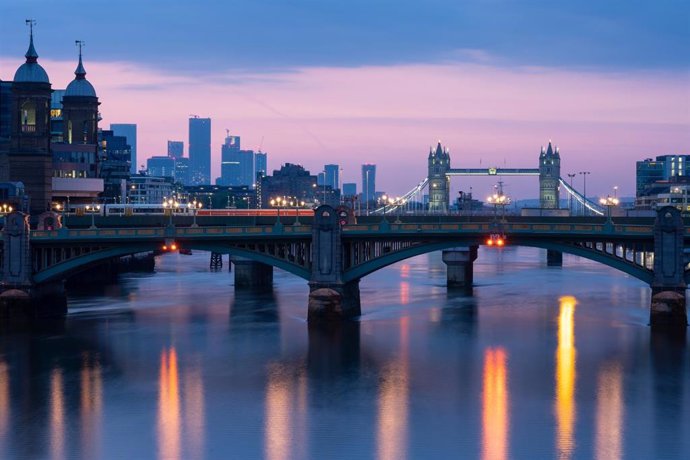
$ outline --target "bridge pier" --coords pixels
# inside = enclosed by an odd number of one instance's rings
[[[471,290],[473,283],[473,262],[477,259],[478,245],[466,247],[458,247],[442,251],[442,261],[446,264],[447,278],[447,288],[452,289],[460,289]]]
[[[359,279],[347,282],[343,280],[343,267],[341,229],[336,209],[325,205],[315,209],[312,231],[312,258],[311,276],[309,284],[310,290],[308,306],[308,319],[310,323],[337,321],[359,316],[361,312],[359,285]]]
[[[234,276],[235,288],[243,289],[264,290],[273,286],[273,267],[269,265],[238,256],[231,256],[230,259],[235,266]]]
[[[681,214],[675,207],[666,206],[658,211],[654,229],[654,272],[652,286],[652,297],[650,309],[650,324],[653,329],[675,331],[685,333],[687,326],[686,285],[684,275],[686,262],[684,251],[684,237],[685,229]]]
[[[562,252],[554,250],[547,249],[547,266],[556,266],[561,267],[563,264],[563,256]]]

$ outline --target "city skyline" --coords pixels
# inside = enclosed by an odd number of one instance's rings
[[[554,44],[538,44],[541,32],[521,37],[514,50],[497,48],[480,37],[463,49],[461,37],[422,38],[407,60],[394,56],[399,52],[374,39],[373,52],[358,58],[355,53],[340,53],[341,63],[325,55],[306,60],[298,55],[270,67],[252,59],[251,44],[235,43],[226,47],[244,56],[245,65],[233,67],[234,60],[220,52],[211,71],[192,63],[225,44],[211,33],[187,39],[178,68],[173,69],[155,53],[116,47],[99,37],[84,36],[90,77],[101,98],[102,126],[121,121],[138,124],[139,163],[152,156],[165,154],[167,140],[185,138],[187,118],[192,112],[211,119],[218,128],[211,132],[212,178],[220,176],[219,151],[226,125],[245,139],[248,148],[271,151],[274,166],[294,161],[316,171],[325,160],[343,167],[342,182],[356,182],[361,164],[377,163],[381,190],[400,195],[420,181],[427,149],[439,140],[449,148],[453,167],[504,166],[535,167],[541,147],[551,140],[562,149],[564,172],[593,171],[587,185],[592,195],[604,195],[616,185],[623,196],[635,194],[635,162],[652,156],[690,153],[690,119],[687,96],[687,57],[680,52],[688,42],[688,34],[674,18],[660,28],[662,6],[650,6],[618,16],[622,7],[609,7],[572,16]],[[0,79],[11,80],[11,73],[22,61],[28,35],[22,20],[32,15],[37,18],[36,47],[55,89],[65,88],[72,72],[74,51],[70,40],[55,40],[59,36],[95,34],[75,16],[61,24],[32,7],[10,5],[0,22],[4,31],[0,62]],[[508,192],[518,198],[535,198],[538,192],[535,182],[509,179]],[[493,180],[467,181],[452,180],[451,193],[474,186],[477,197],[489,192]],[[575,46],[563,43],[576,35],[578,24],[593,34]],[[601,49],[589,57],[584,51],[597,38]],[[528,21],[522,16],[533,9],[527,6],[514,26],[521,30]],[[466,16],[486,18],[489,12],[471,11]],[[646,20],[648,24],[639,38],[633,32]],[[356,2],[352,7],[355,17],[366,8]],[[297,8],[286,13],[294,18],[307,13]],[[557,59],[558,44],[568,56]],[[161,26],[154,20],[152,30],[160,33]],[[439,50],[425,56],[419,49]],[[426,12],[436,18],[440,14],[431,8]],[[381,20],[377,9],[371,21]],[[143,50],[156,45],[145,41]],[[121,14],[119,4],[113,14]]]

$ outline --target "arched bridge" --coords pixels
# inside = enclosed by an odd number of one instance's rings
[[[421,254],[460,246],[475,247],[482,244],[498,225],[510,244],[537,247],[584,257],[620,270],[649,284],[683,292],[690,279],[685,252],[690,245],[690,228],[685,226],[677,210],[670,208],[661,211],[656,221],[627,219],[625,224],[603,219],[579,219],[570,217],[530,218],[507,218],[504,222],[476,219],[446,217],[431,222],[421,217],[407,216],[399,223],[392,223],[383,218],[378,222],[340,226],[334,210],[326,205],[317,209],[313,225],[275,225],[253,226],[61,229],[50,231],[30,231],[8,226],[3,233],[3,246],[0,252],[3,287],[31,286],[60,280],[105,260],[141,252],[153,251],[173,242],[179,247],[229,254],[283,269],[309,281],[312,290],[327,287],[343,294],[357,290],[361,278],[388,265]]]

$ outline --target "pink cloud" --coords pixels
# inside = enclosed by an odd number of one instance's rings
[[[126,62],[84,62],[102,103],[103,128],[114,122],[137,122],[140,159],[165,153],[167,139],[187,140],[187,118],[191,113],[213,118],[212,147],[213,178],[219,175],[220,147],[226,128],[239,135],[247,148],[257,148],[263,139],[263,149],[269,153],[269,169],[288,161],[302,163],[315,174],[327,163],[340,163],[344,169],[343,181],[360,183],[359,166],[365,162],[378,164],[378,188],[394,194],[405,192],[425,176],[427,148],[439,139],[451,149],[452,164],[457,167],[502,166],[536,167],[540,147],[551,138],[562,148],[562,173],[584,170],[593,171],[588,182],[588,194],[605,194],[616,184],[624,195],[634,194],[634,161],[666,153],[690,153],[690,103],[687,75],[658,73],[602,73],[542,68],[509,68],[472,64],[406,65],[382,67],[334,68],[307,68],[285,73],[224,75],[174,76]],[[53,88],[64,88],[73,77],[74,63],[40,60],[53,81]],[[516,197],[536,197],[536,180],[510,179]],[[479,195],[491,189],[493,178],[470,182],[458,178],[452,183],[455,190],[472,184]],[[22,62],[0,59],[2,69],[14,69]]]

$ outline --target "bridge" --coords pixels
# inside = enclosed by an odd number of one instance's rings
[[[396,212],[395,209],[412,200],[425,190],[429,193],[429,212],[446,213],[450,210],[450,177],[458,176],[536,176],[539,180],[540,209],[559,209],[561,188],[577,203],[594,215],[604,216],[605,212],[599,204],[592,201],[572,187],[560,174],[561,158],[559,148],[553,147],[550,140],[548,146],[541,149],[539,157],[539,164],[537,168],[502,168],[498,167],[482,168],[451,168],[450,152],[439,143],[436,148],[430,150],[427,160],[427,176],[391,206],[385,206],[375,210],[376,214]]]
[[[443,216],[438,218],[406,215],[392,223],[385,217],[369,219],[366,223],[343,223],[340,211],[326,205],[316,208],[312,224],[273,225],[180,226],[150,227],[30,230],[28,215],[17,212],[7,215],[0,251],[0,290],[0,298],[22,292],[37,299],[50,286],[60,285],[64,279],[105,261],[132,254],[160,250],[163,246],[202,250],[231,255],[236,265],[236,288],[245,283],[262,283],[261,278],[268,273],[272,279],[271,267],[277,267],[306,280],[310,286],[309,321],[320,321],[352,317],[360,314],[359,281],[368,274],[394,263],[429,252],[442,251],[447,270],[449,287],[470,287],[472,283],[472,262],[476,258],[477,250],[498,227],[510,244],[543,248],[553,253],[569,253],[608,265],[652,286],[653,298],[650,316],[652,324],[687,325],[685,294],[690,277],[686,252],[690,245],[690,232],[677,209],[670,207],[659,210],[656,220],[629,218],[615,222],[608,218],[557,217],[543,218],[507,217],[499,222],[486,217]]]

